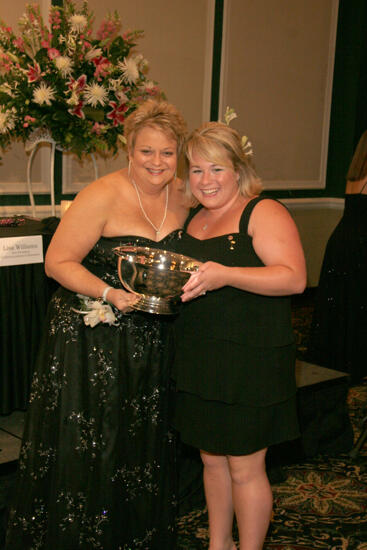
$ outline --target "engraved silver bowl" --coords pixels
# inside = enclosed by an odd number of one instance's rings
[[[190,257],[169,251],[140,246],[123,246],[112,249],[118,257],[118,274],[121,282],[125,289],[138,295],[139,298],[132,308],[151,313],[168,315],[177,313],[179,308],[182,287],[193,272],[197,271],[200,262]]]

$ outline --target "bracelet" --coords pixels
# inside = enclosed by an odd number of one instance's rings
[[[102,294],[102,299],[105,303],[107,300],[107,296],[108,292],[114,287],[108,286],[106,286]]]

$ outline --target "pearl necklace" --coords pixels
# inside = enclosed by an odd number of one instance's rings
[[[145,218],[155,231],[156,235],[156,239],[158,238],[158,234],[159,234],[165,222],[167,214],[168,206],[168,198],[169,194],[168,187],[168,183],[166,186],[166,197],[164,214],[161,223],[158,228],[154,223],[153,223],[145,211],[144,207],[143,207],[138,187],[133,178],[131,176],[130,178],[132,183],[135,189],[138,199],[140,207],[141,210]]]

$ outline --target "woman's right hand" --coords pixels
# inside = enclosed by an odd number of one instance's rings
[[[138,299],[138,295],[130,292],[125,291],[121,289],[111,288],[108,292],[106,299],[107,302],[113,305],[123,313],[127,313],[132,311],[132,306]]]

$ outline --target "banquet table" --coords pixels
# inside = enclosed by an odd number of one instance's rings
[[[29,263],[17,265],[0,265],[0,414],[9,414],[15,410],[26,410],[34,364],[39,344],[48,303],[53,293],[57,288],[57,283],[45,275],[43,263]],[[43,257],[45,253],[58,222],[58,218],[48,218],[42,221],[31,218],[24,218],[23,224],[13,227],[0,225],[0,241],[9,237],[19,237],[37,235],[41,235],[42,239]]]

